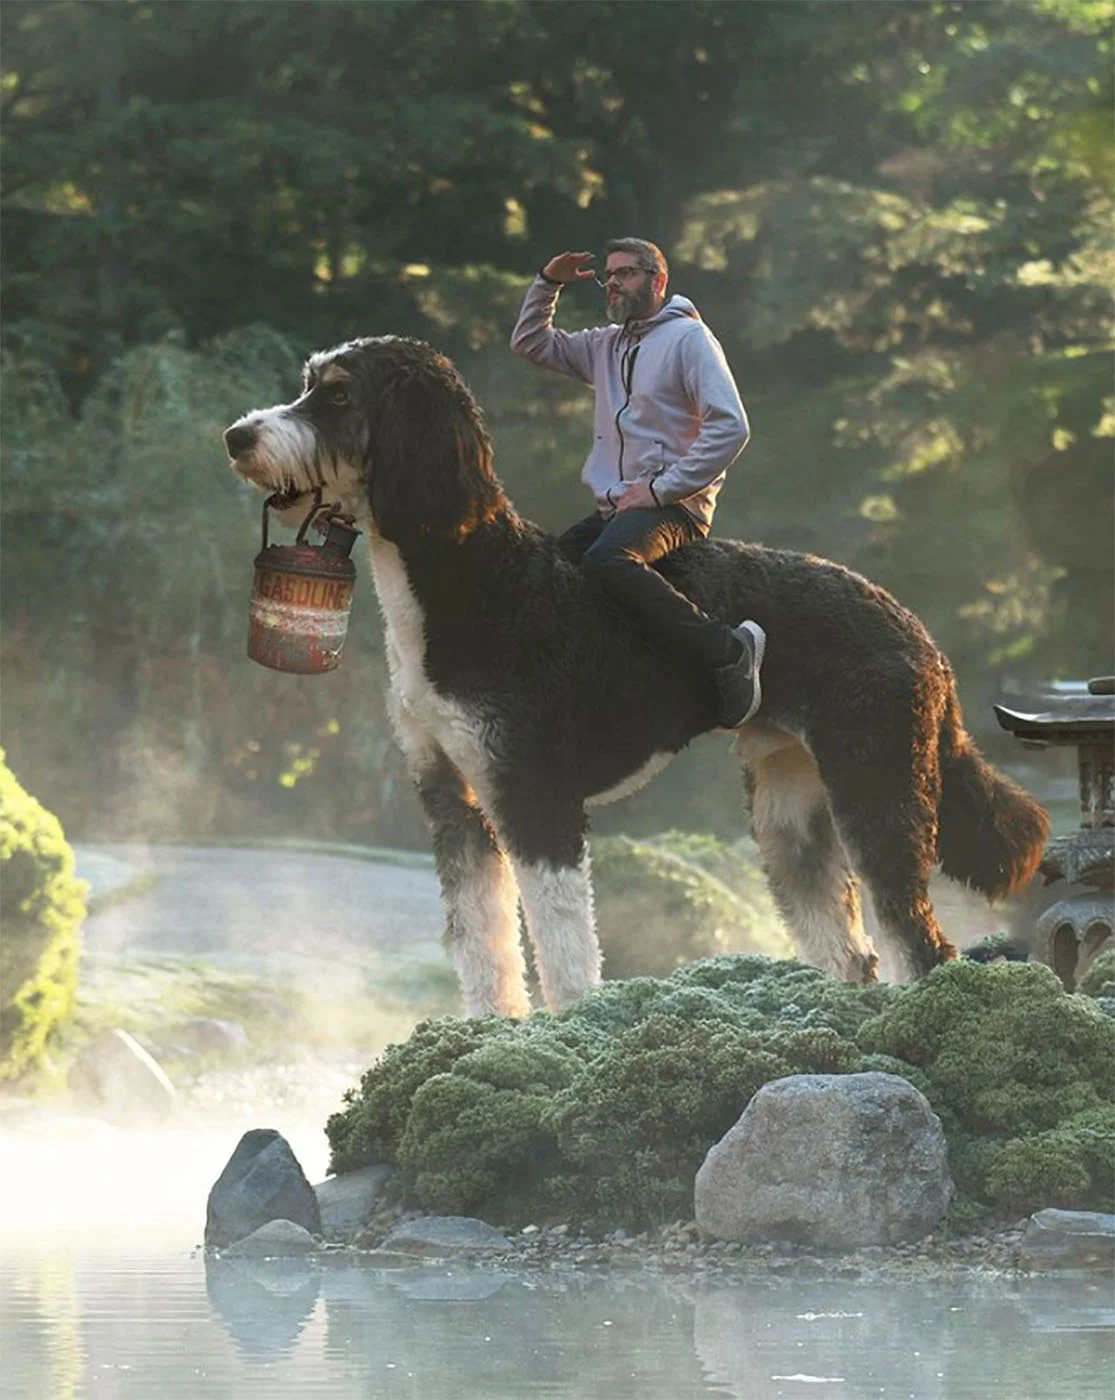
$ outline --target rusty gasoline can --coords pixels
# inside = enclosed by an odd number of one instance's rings
[[[358,533],[336,507],[322,508],[318,492],[314,505],[301,526],[294,545],[268,544],[268,509],[277,499],[271,496],[263,507],[263,546],[254,561],[254,582],[250,605],[248,656],[270,669],[297,674],[318,674],[338,667],[348,626],[356,570],[349,555]],[[312,521],[325,538],[320,546],[306,543],[305,534]]]

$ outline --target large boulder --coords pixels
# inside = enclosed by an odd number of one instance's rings
[[[409,1254],[443,1257],[448,1255],[504,1253],[511,1249],[509,1241],[501,1232],[479,1219],[456,1216],[429,1216],[414,1219],[396,1226],[384,1240],[384,1249]]]
[[[1071,1211],[1050,1208],[1035,1213],[1030,1218],[1020,1248],[1022,1262],[1028,1267],[1039,1269],[1088,1269],[1109,1272],[1115,1263],[1115,1214]]]
[[[317,1198],[292,1150],[280,1133],[271,1129],[256,1129],[245,1133],[208,1196],[205,1246],[222,1248],[244,1238],[272,1220],[286,1220],[302,1226],[312,1234],[321,1235],[321,1219]]]
[[[285,1219],[276,1219],[269,1222],[226,1248],[224,1252],[227,1258],[287,1258],[314,1252],[319,1247],[313,1236],[302,1226]]]
[[[374,1214],[382,1198],[385,1187],[396,1172],[393,1166],[376,1164],[329,1178],[313,1187],[319,1206],[321,1218],[321,1233],[327,1241],[351,1244]]]
[[[843,1075],[793,1075],[768,1083],[755,1094],[739,1121],[709,1152],[696,1178],[696,1220],[704,1236],[733,1241],[803,1244],[819,1249],[844,1250],[918,1240],[936,1227],[952,1196],[942,1125],[921,1093],[899,1076],[873,1072]]]

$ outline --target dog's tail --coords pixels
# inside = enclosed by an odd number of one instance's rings
[[[939,811],[938,857],[944,874],[996,900],[1026,886],[1038,867],[1050,829],[1049,818],[1043,807],[1028,793],[989,764],[964,729],[954,681],[941,727],[939,749],[942,789]]]

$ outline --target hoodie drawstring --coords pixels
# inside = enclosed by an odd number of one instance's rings
[[[618,469],[620,480],[624,480],[623,470],[624,444],[623,434],[619,424],[620,417],[629,405],[631,396],[635,361],[641,347],[641,343],[634,343],[628,347],[621,357],[620,370],[621,384],[625,391],[625,399],[615,417],[615,425],[619,441]]]

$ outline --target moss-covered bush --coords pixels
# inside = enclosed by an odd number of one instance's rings
[[[761,1084],[795,1073],[844,1073],[875,1069],[903,1075],[927,1095],[944,1123],[960,1196],[950,1218],[959,1223],[987,1212],[1015,1213],[1046,1205],[1109,1207],[1115,1178],[1115,1024],[1087,997],[1068,995],[1052,972],[1039,965],[952,963],[908,988],[851,986],[793,961],[730,955],[697,962],[662,980],[646,977],[605,984],[556,1017],[540,1013],[527,1020],[426,1021],[404,1045],[391,1047],[327,1124],[334,1172],[378,1161],[396,1162],[406,1197],[429,1211],[470,1213],[503,1225],[558,1219],[635,1228],[691,1214],[694,1177],[709,1147],[730,1128]]]
[[[1104,951],[1094,960],[1082,979],[1077,990],[1081,993],[1090,997],[1108,999],[1115,998],[1115,945]]]
[[[0,750],[0,1080],[25,1080],[42,1068],[51,1039],[72,1013],[76,989],[81,923],[85,914],[85,885],[74,877],[74,857],[58,819],[22,788]]]
[[[1115,1025],[1089,997],[1067,994],[1051,969],[1037,963],[983,966],[960,959],[907,988],[880,1016],[864,1024],[858,1035],[859,1046],[920,1070],[919,1084],[941,1117],[949,1142],[952,1171],[960,1192],[1007,1213],[1047,1206],[1108,1208],[1115,1193],[1115,1133],[1112,1118],[1115,1095]]]
[[[626,837],[604,837],[591,843],[598,932],[604,957],[604,975],[611,980],[642,976],[664,977],[694,960],[735,952],[757,952],[773,957],[792,957],[793,947],[780,921],[757,863],[711,836],[672,832],[649,840],[636,841]]]
[[[663,980],[645,977],[605,984],[556,1018],[541,1013],[522,1023],[497,1020],[426,1022],[405,1045],[390,1048],[327,1126],[335,1172],[376,1161],[397,1162],[408,1197],[423,1208],[516,1223],[531,1219],[614,1221],[638,1228],[691,1210],[693,1177],[709,1147],[733,1124],[752,1093],[770,1079],[797,1072],[847,1072],[865,1062],[853,1040],[855,1029],[889,1003],[893,989],[851,987],[795,962],[746,955],[701,961]]]

